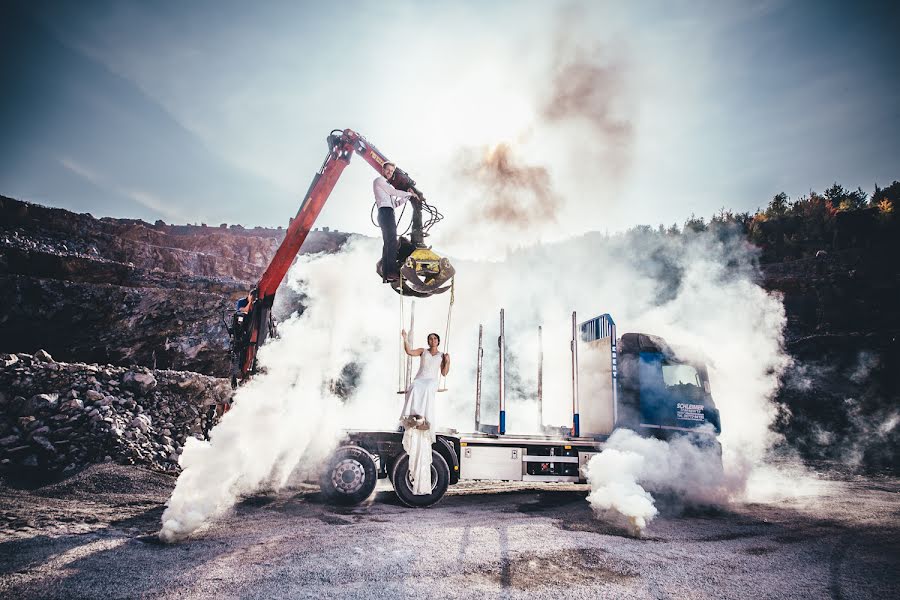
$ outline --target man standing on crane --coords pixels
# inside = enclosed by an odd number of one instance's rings
[[[393,176],[396,166],[390,162],[385,162],[382,167],[382,176],[376,178],[373,183],[373,189],[378,210],[378,224],[381,229],[383,238],[382,267],[383,278],[387,282],[399,280],[399,265],[397,259],[399,249],[394,208],[403,205],[409,197],[417,197],[415,193],[410,191],[402,191],[393,187],[388,181]]]

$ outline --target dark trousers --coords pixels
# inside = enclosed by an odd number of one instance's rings
[[[389,207],[379,207],[378,212],[378,222],[382,232],[383,240],[382,265],[382,272],[385,277],[399,274],[399,266],[397,262],[398,250],[399,250],[394,209]]]

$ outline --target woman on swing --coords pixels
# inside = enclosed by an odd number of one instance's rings
[[[402,330],[401,334],[406,355],[420,357],[420,366],[417,374],[406,393],[401,422],[405,429],[402,445],[410,457],[410,478],[413,484],[412,490],[415,495],[431,494],[431,446],[436,440],[434,425],[434,405],[440,375],[448,375],[450,364],[450,355],[439,351],[440,337],[434,332],[427,336],[428,348],[410,348],[406,331]]]

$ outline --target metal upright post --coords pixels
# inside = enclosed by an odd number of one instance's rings
[[[483,325],[479,324],[479,329],[477,357],[476,382],[475,416],[475,430],[480,432],[481,404],[481,389],[482,379],[483,357],[483,348],[482,343],[483,337]]]
[[[544,423],[543,414],[543,360],[542,337],[542,327],[538,326],[538,333],[539,350],[538,363],[537,394],[539,414],[539,420],[541,431],[543,432]]]
[[[500,309],[500,335],[498,339],[499,351],[499,426],[498,431],[500,435],[505,434],[506,424],[505,395],[505,348],[504,309]]]
[[[577,347],[577,322],[576,311],[572,312],[572,337],[571,342],[572,364],[572,395],[573,417],[573,437],[579,437],[580,433],[578,396]]]

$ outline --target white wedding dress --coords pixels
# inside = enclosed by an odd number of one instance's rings
[[[419,370],[406,393],[401,422],[406,429],[403,438],[403,446],[409,457],[409,468],[410,478],[413,484],[412,490],[415,495],[426,495],[431,493],[431,467],[432,463],[431,446],[436,441],[434,415],[434,407],[440,374],[443,353],[432,354],[426,348],[420,358]]]

